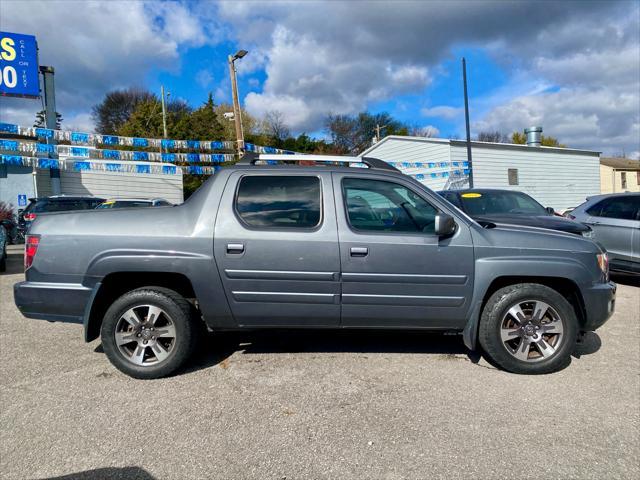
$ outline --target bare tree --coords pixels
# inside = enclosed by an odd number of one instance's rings
[[[440,133],[437,128],[430,125],[426,126],[421,126],[415,125],[410,128],[410,136],[429,138],[433,138],[437,137]]]
[[[509,137],[505,134],[501,132],[496,130],[497,131],[483,131],[478,134],[477,140],[482,142],[503,143],[509,143],[510,141]]]
[[[264,119],[265,125],[265,133],[269,136],[278,141],[282,141],[289,137],[290,137],[290,131],[285,122],[284,114],[280,111],[276,110],[272,110],[267,112]]]
[[[103,134],[116,134],[119,128],[127,122],[136,108],[141,103],[156,100],[155,95],[148,91],[140,88],[131,87],[127,89],[110,91],[105,96],[102,102],[94,106],[92,110],[92,117],[96,126],[96,132]]]

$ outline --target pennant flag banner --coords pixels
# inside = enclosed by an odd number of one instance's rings
[[[17,155],[12,155],[0,154],[0,164],[35,167],[44,169],[53,168],[59,168],[71,171],[94,171],[123,172],[143,174],[181,175],[184,173],[210,175],[215,173],[220,167],[207,166],[189,167],[184,168],[172,165],[167,165],[137,164],[133,162],[125,163],[116,163],[97,161],[71,159],[63,160]]]
[[[75,145],[92,146],[104,145],[109,146],[119,146],[153,148],[168,150],[180,149],[185,150],[199,150],[204,151],[227,150],[234,151],[236,146],[234,141],[207,140],[185,140],[145,138],[108,135],[33,127],[25,127],[8,123],[0,123],[0,133],[6,133],[22,135],[42,139],[53,139],[60,142],[68,142]],[[247,143],[245,147],[247,151],[259,153],[282,154],[294,154],[295,152]]]
[[[14,151],[29,154],[29,156],[41,154],[69,157],[94,159],[161,162],[215,163],[230,162],[235,159],[235,155],[227,153],[168,153],[137,151],[102,149],[91,147],[86,147],[63,145],[54,145],[8,140],[0,140],[0,150]]]

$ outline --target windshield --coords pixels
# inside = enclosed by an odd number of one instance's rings
[[[69,199],[45,199],[39,199],[35,202],[29,205],[25,212],[41,213],[67,211],[92,209],[102,202],[102,199],[85,198]]]
[[[460,194],[460,198],[464,208],[469,215],[476,216],[503,214],[548,215],[543,206],[527,195],[520,192],[508,191],[493,191],[491,192],[465,192]]]

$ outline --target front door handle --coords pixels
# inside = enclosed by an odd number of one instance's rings
[[[226,250],[228,254],[240,254],[244,252],[244,245],[241,243],[228,243],[227,246]]]
[[[368,248],[366,247],[351,247],[350,251],[350,255],[353,257],[364,257],[368,255]]]

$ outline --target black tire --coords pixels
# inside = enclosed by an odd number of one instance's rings
[[[0,255],[0,272],[5,272],[6,270],[6,258],[7,260],[6,252],[1,252]]]
[[[495,292],[484,306],[479,327],[479,342],[486,355],[499,367],[509,372],[523,374],[546,374],[565,368],[570,362],[570,356],[576,344],[578,332],[578,321],[572,305],[557,291],[541,284],[524,283],[505,287]],[[553,345],[553,353],[535,342],[534,338],[540,339],[544,336],[534,327],[534,336],[525,337],[531,342],[529,347],[524,343],[524,339],[514,333],[513,340],[504,343],[500,335],[504,324],[514,319],[508,313],[512,307],[526,305],[531,300],[546,303],[557,316],[555,322],[561,322],[562,334],[551,334],[541,341],[548,345],[555,339],[558,344]],[[526,350],[527,360],[518,359],[513,351],[519,351],[522,344],[522,351]],[[513,331],[518,330],[524,335],[524,326],[517,324],[511,327]],[[550,322],[537,327],[553,329]],[[537,319],[529,319],[527,314],[528,320],[520,323],[525,324]],[[543,351],[547,352],[548,358],[543,355]],[[510,345],[516,345],[512,350]]]
[[[191,356],[195,348],[199,330],[191,304],[176,292],[165,288],[150,286],[131,291],[118,298],[110,307],[105,314],[101,328],[101,339],[104,351],[110,361],[118,370],[134,378],[143,379],[155,379],[169,376],[182,366]],[[137,365],[127,358],[116,342],[116,333],[124,314],[134,308],[144,308],[147,304],[161,309],[170,320],[175,330],[175,337],[168,351],[168,355],[160,362],[157,358],[155,364]],[[131,347],[124,347],[136,351],[136,345],[142,346],[138,340],[134,339]],[[148,352],[153,359],[153,351],[145,350],[141,358],[149,357]]]

